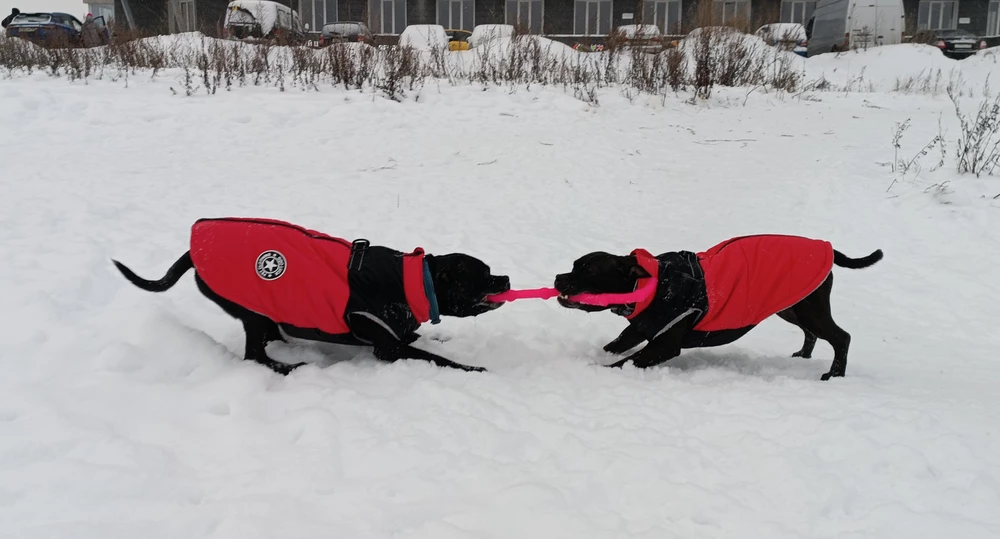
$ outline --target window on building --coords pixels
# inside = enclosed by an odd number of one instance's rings
[[[796,23],[805,25],[812,15],[817,3],[815,0],[783,0],[781,7],[781,15],[780,22],[785,23]]]
[[[300,18],[303,25],[309,24],[309,31],[319,32],[325,24],[339,21],[338,16],[338,7],[337,0],[300,0],[299,9]]]
[[[530,33],[537,34],[542,33],[543,8],[543,4],[542,0],[506,0],[506,24],[522,27]]]
[[[177,5],[178,6],[176,23],[178,32],[192,32],[196,30],[195,15],[195,0],[180,0]]]
[[[371,23],[370,27],[375,34],[399,35],[406,26],[406,0],[371,0],[369,5],[370,7],[370,17]]]
[[[447,29],[456,29],[473,30],[475,25],[474,20],[474,0],[438,0],[437,23],[443,26]]]
[[[986,35],[991,36],[1000,36],[1000,0],[992,0],[989,4],[988,13],[987,28]]]
[[[576,0],[574,10],[574,33],[580,35],[605,35],[610,33],[612,21],[612,4],[611,0]]]
[[[682,4],[681,0],[651,0],[643,3],[643,24],[655,24],[663,34],[681,34],[681,20]]]
[[[751,4],[750,0],[715,0],[714,7],[714,18],[718,24],[724,24],[740,22],[749,22],[750,18]]]
[[[918,29],[923,30],[953,29],[957,29],[957,22],[958,0],[921,0],[918,9]]]

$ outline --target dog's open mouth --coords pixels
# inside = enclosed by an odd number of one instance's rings
[[[557,297],[558,303],[564,307],[572,308],[576,308],[582,305],[581,303],[571,300],[569,294],[560,293]]]
[[[581,310],[587,312],[598,312],[606,309],[608,307],[605,307],[578,302],[571,299],[574,294],[559,293],[561,294],[556,298],[558,303],[563,307],[573,309]]]

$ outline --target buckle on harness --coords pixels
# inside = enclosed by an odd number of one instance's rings
[[[357,239],[352,243],[348,269],[353,271],[357,271],[361,269],[365,252],[370,245],[369,241],[365,239]]]

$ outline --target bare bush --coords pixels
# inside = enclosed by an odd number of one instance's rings
[[[599,89],[618,84],[630,99],[639,93],[663,96],[669,91],[678,92],[693,86],[698,97],[709,97],[714,86],[762,85],[791,92],[797,85],[800,76],[786,59],[773,62],[774,55],[748,41],[745,33],[708,27],[680,47],[658,52],[643,49],[614,33],[604,53],[569,53],[565,45],[519,32],[510,40],[500,40],[475,47],[473,63],[465,65],[442,51],[424,53],[395,46],[375,48],[360,44],[337,44],[321,49],[302,46],[278,46],[272,40],[234,41],[205,38],[185,41],[163,36],[150,37],[120,29],[107,46],[94,48],[43,48],[19,39],[0,37],[0,71],[11,77],[18,72],[43,71],[53,76],[86,81],[104,78],[116,81],[140,74],[155,78],[169,70],[177,94],[191,95],[204,89],[207,94],[250,85],[316,91],[327,85],[378,92],[390,99],[400,100],[431,78],[455,83],[476,82],[486,86],[508,86],[512,92],[533,84],[561,86],[595,105]]]
[[[672,91],[676,92],[684,90],[687,84],[687,76],[688,62],[686,56],[677,47],[669,50],[665,53],[666,59],[666,81]]]
[[[960,124],[961,131],[957,143],[958,173],[973,173],[978,177],[984,173],[991,176],[1000,166],[1000,95],[992,100],[986,99],[980,103],[976,116],[972,118],[962,112],[959,102],[959,97],[950,87],[948,93],[955,108],[955,112]]]
[[[408,47],[392,47],[380,51],[379,58],[380,71],[375,79],[375,88],[381,91],[388,98],[400,102],[405,96],[404,90],[412,91],[418,86],[422,86],[424,77],[416,51]]]

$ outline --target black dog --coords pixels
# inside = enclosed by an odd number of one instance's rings
[[[818,337],[830,343],[836,352],[830,371],[822,375],[822,380],[845,375],[850,335],[836,324],[831,316],[832,265],[853,269],[867,268],[882,259],[882,251],[878,250],[861,259],[852,259],[835,250],[826,242],[788,236],[763,235],[738,238],[724,242],[703,253],[683,251],[663,253],[655,258],[640,249],[628,256],[618,256],[603,252],[593,252],[576,260],[570,273],[557,275],[554,285],[560,294],[558,301],[564,307],[593,312],[608,309],[629,319],[629,325],[618,337],[603,348],[607,353],[622,354],[645,341],[649,344],[628,357],[609,366],[620,367],[631,360],[639,368],[654,366],[677,356],[684,349],[725,345],[739,339],[764,319],[774,314],[802,329],[805,335],[803,347],[792,356],[810,358]],[[574,302],[568,297],[583,293],[631,293],[648,279],[656,279],[656,293],[644,303],[603,307]]]
[[[192,228],[191,249],[179,258],[159,281],[144,280],[118,261],[112,261],[128,280],[143,290],[160,293],[169,289],[189,270],[194,268],[197,286],[204,295],[242,323],[246,334],[245,357],[285,375],[305,363],[290,365],[268,358],[264,347],[270,342],[284,339],[281,330],[295,338],[339,344],[372,346],[376,358],[389,363],[401,359],[419,359],[441,366],[480,372],[486,369],[464,366],[410,345],[420,337],[415,331],[427,319],[437,323],[437,316],[474,317],[496,309],[503,304],[487,301],[486,296],[510,290],[509,277],[492,275],[489,266],[468,254],[425,255],[421,249],[406,254],[384,247],[368,245],[366,241],[348,242],[284,222],[258,219],[225,218],[199,220]]]

